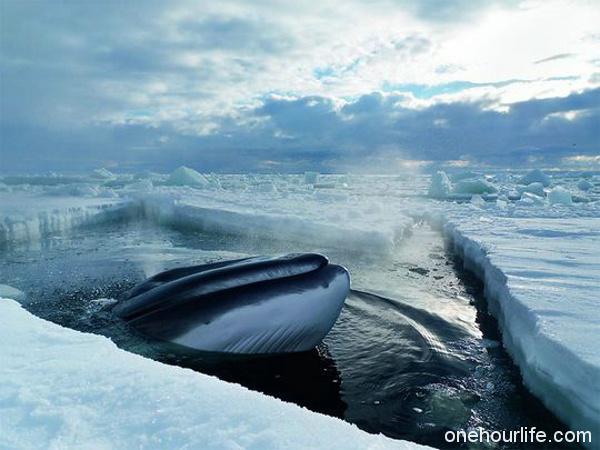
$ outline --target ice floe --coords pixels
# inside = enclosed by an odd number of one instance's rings
[[[206,187],[211,183],[201,174],[193,169],[183,166],[181,166],[172,172],[166,182],[166,184],[176,186]]]
[[[192,448],[215,449],[231,448],[290,449],[319,448],[328,449],[367,448],[407,450],[429,448],[420,445],[367,433],[344,421],[308,410],[215,378],[186,369],[167,365],[118,349],[113,342],[102,336],[77,332],[33,316],[14,301],[1,298],[0,303],[0,354],[2,358],[2,369],[0,373],[0,393],[3,409],[0,425],[0,447],[15,449],[42,448],[102,448],[121,449],[144,448]]]
[[[588,430],[600,430],[600,334],[598,330],[598,298],[600,283],[600,216],[575,218],[545,215],[546,209],[537,210],[538,217],[500,217],[486,210],[481,213],[493,220],[493,227],[489,221],[457,209],[448,215],[444,231],[457,253],[461,255],[467,267],[477,273],[484,282],[490,310],[499,321],[505,346],[521,370],[525,385],[573,429]]]
[[[451,192],[453,188],[452,183],[447,175],[444,171],[438,171],[431,176],[431,182],[428,193],[430,197],[437,198],[446,198]]]
[[[549,176],[545,174],[539,169],[534,169],[523,176],[519,179],[519,183],[526,185],[537,182],[542,183],[545,188],[551,184],[551,180]]]
[[[551,204],[555,204],[570,205],[573,203],[571,193],[567,190],[561,186],[558,186],[549,191],[548,195],[548,199]]]

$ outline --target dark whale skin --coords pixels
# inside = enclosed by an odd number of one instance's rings
[[[325,256],[311,253],[274,257],[255,257],[191,267],[179,268],[157,274],[134,288],[113,308],[113,312],[140,332],[151,337],[201,351],[253,354],[277,353],[307,351],[318,345],[333,326],[338,317],[350,287],[350,277],[345,268],[331,264]]]

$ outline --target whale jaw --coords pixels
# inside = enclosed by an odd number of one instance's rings
[[[121,316],[140,332],[151,337],[201,351],[247,354],[262,354],[307,351],[317,346],[331,329],[338,317],[350,287],[350,276],[344,267],[330,264],[321,254],[313,258],[309,255],[290,255],[283,258],[237,260],[230,265],[218,265],[217,273],[198,276],[202,268],[192,275],[185,271],[183,278],[175,278],[170,274],[164,277],[167,281],[154,286],[160,275],[153,277],[151,288],[134,290],[142,293],[124,300],[130,301],[143,313],[131,314],[132,308],[123,305],[114,312],[128,312]],[[213,283],[215,286],[198,286],[194,281]],[[146,308],[141,304],[140,297],[152,307]],[[249,267],[257,261],[261,262],[255,267]]]

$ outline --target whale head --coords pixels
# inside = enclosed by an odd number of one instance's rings
[[[308,351],[318,345],[333,326],[338,317],[350,287],[350,276],[345,268],[332,264],[322,254],[289,254],[275,258],[259,257],[177,269],[158,274],[131,290],[128,295],[115,306],[114,312],[143,334],[189,348],[204,351],[250,354]]]

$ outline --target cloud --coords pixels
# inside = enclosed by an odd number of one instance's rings
[[[166,4],[161,1],[108,3],[68,1],[4,2],[0,16],[0,154],[2,170],[95,165],[109,157],[128,167],[151,164],[167,166],[193,161],[217,171],[267,167],[261,161],[279,162],[278,168],[325,167],[366,158],[369,153],[401,155],[411,158],[450,159],[469,154],[487,161],[518,147],[550,148],[550,135],[562,149],[570,138],[586,149],[596,108],[560,109],[540,117],[534,108],[550,109],[551,99],[585,97],[598,86],[596,62],[600,57],[593,38],[600,9],[587,1],[569,4],[570,21],[564,23],[564,4],[556,0],[525,7],[503,2],[377,0],[373,2],[330,0],[316,3],[244,2],[234,0],[203,4],[181,0]],[[549,48],[555,48],[554,64],[534,64]]]
[[[257,108],[246,110],[243,118],[221,118],[216,125],[221,132],[202,136],[184,134],[169,126],[151,127],[135,124],[96,126],[77,133],[67,132],[58,133],[34,129],[3,129],[2,137],[12,143],[12,156],[5,162],[10,165],[42,164],[79,161],[79,164],[101,165],[103,160],[117,161],[121,167],[154,168],[169,168],[184,162],[204,170],[230,171],[249,170],[281,170],[300,171],[312,168],[335,171],[364,168],[368,162],[379,161],[377,170],[389,170],[384,161],[405,160],[452,161],[461,159],[479,163],[500,165],[527,164],[534,155],[538,164],[553,165],[570,156],[599,154],[600,88],[560,98],[532,100],[512,104],[506,113],[487,109],[485,104],[469,102],[439,103],[423,109],[404,108],[402,95],[374,92],[342,104],[326,97],[312,96],[297,98],[268,97]]]

